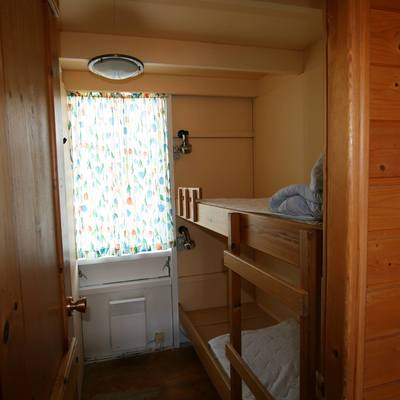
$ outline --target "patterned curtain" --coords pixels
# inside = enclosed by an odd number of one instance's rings
[[[173,225],[168,151],[167,108],[167,96],[154,94],[104,93],[95,92],[87,93],[68,92],[69,129],[74,183],[74,207],[76,231],[77,257],[82,258],[95,258],[105,256],[117,256],[170,248],[173,241]]]

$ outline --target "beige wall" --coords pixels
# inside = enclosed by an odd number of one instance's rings
[[[193,150],[191,154],[182,156],[174,162],[175,178],[175,186],[198,186],[202,188],[204,197],[253,197],[253,145],[252,100],[248,98],[189,96],[172,96],[172,120],[174,136],[179,129],[189,130]],[[223,251],[226,247],[226,239],[178,218],[177,225],[184,225],[188,227],[192,238],[196,243],[194,250],[178,252],[179,286],[180,303],[188,310],[227,305],[226,273],[223,266]]]
[[[121,82],[109,82],[82,71],[64,71],[63,76],[65,87],[70,90],[164,91],[172,94],[172,127],[175,143],[179,143],[176,137],[177,130],[184,129],[189,131],[193,150],[191,154],[181,156],[179,160],[174,161],[174,173],[175,187],[184,186],[200,186],[204,197],[252,197],[254,192],[253,183],[253,117],[252,98],[257,92],[257,81],[250,81],[227,79],[149,75],[144,79]],[[222,260],[223,251],[226,247],[226,239],[209,233],[196,226],[178,218],[176,226],[185,225],[189,227],[191,236],[197,246],[191,251],[178,252],[179,295],[181,304],[188,310],[226,305],[227,299],[226,275]]]
[[[254,101],[254,128],[255,132],[254,165],[255,197],[269,196],[282,187],[290,184],[308,182],[310,169],[324,148],[325,128],[325,47],[322,41],[307,49],[306,56],[305,73],[295,76],[267,76],[260,81],[259,95]]]
[[[314,163],[324,149],[326,131],[325,124],[325,47],[322,41],[308,48],[306,55],[306,65],[304,74],[296,76],[265,77],[260,83],[260,94],[254,101],[254,187],[255,197],[268,197],[281,187],[295,183],[308,183],[310,171]],[[255,257],[257,263],[268,266],[269,272],[279,275],[292,284],[298,284],[299,274],[298,269],[271,257],[265,263],[265,256],[257,253]],[[256,296],[258,304],[280,320],[292,317],[291,312],[265,293],[257,289]]]
[[[258,81],[254,79],[245,79],[221,78],[210,76],[194,76],[155,74],[145,73],[140,77],[132,79],[120,81],[112,81],[98,77],[87,71],[73,70],[65,70],[63,73],[63,81],[67,90],[119,91],[134,92],[158,92],[174,95],[224,96],[241,97],[253,97],[257,96]]]
[[[307,181],[310,168],[323,148],[325,117],[323,43],[308,48],[305,72],[301,75],[265,77],[254,86],[255,81],[250,81],[248,86],[232,86],[232,79],[218,79],[218,85],[214,85],[214,80],[193,77],[194,85],[183,77],[149,76],[147,90],[160,91],[158,85],[162,83],[172,94],[172,128],[176,144],[176,134],[179,129],[189,130],[193,152],[174,161],[174,172],[175,186],[198,186],[202,188],[204,197],[254,197],[267,196],[280,187],[293,183]],[[227,240],[178,218],[176,226],[187,225],[196,246],[193,250],[178,252],[179,295],[181,304],[188,310],[225,305],[227,298],[225,273],[222,261],[222,254]],[[142,89],[134,81],[116,84],[105,84],[103,80],[83,72],[76,71],[63,74],[67,89],[132,91]],[[293,275],[293,271],[288,268],[288,275]]]

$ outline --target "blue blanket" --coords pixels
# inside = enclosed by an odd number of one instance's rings
[[[270,203],[270,207],[272,211],[286,215],[295,216],[305,216],[314,218],[317,220],[322,219],[323,211],[323,156],[315,163],[311,172],[311,180],[310,185],[300,184],[291,185],[284,188],[275,193],[271,198]]]

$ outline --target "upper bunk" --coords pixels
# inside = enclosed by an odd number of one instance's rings
[[[293,217],[272,212],[269,206],[269,199],[265,198],[233,199],[201,199],[201,188],[192,188],[178,187],[177,210],[178,216],[226,237],[229,237],[228,226],[228,215],[237,212],[248,216],[249,221],[264,221],[264,223],[280,226],[286,229],[289,228],[310,231],[314,230],[318,231],[322,230],[322,222],[309,217]]]
[[[314,256],[322,250],[322,223],[307,217],[302,218],[285,216],[271,212],[268,206],[268,199],[201,199],[201,188],[178,188],[177,211],[178,216],[219,234],[229,238],[230,222],[230,215],[236,213],[240,214],[240,233],[241,243],[261,252],[266,253],[290,264],[299,266],[306,261],[300,258],[310,256],[310,241],[315,241],[315,247]]]

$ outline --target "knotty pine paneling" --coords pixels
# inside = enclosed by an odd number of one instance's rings
[[[370,126],[370,150],[395,149],[400,151],[400,121],[371,121]]]
[[[369,165],[370,171],[370,177],[376,178],[379,177],[387,178],[390,177],[400,177],[400,165],[399,161],[400,157],[400,149],[380,149],[378,150],[370,150],[370,161]]]
[[[378,66],[372,65],[370,69],[370,107],[371,105],[370,116],[372,120],[379,120],[400,121],[400,68],[394,67]]]
[[[395,381],[397,382],[393,382],[379,386],[367,389],[364,393],[364,400],[396,400],[400,399],[400,381]]]
[[[394,186],[371,186],[369,190],[369,231],[382,231],[387,230],[400,229],[400,185]]]
[[[368,256],[365,327],[364,400],[396,400],[400,398],[400,321],[398,317],[400,310],[400,162],[400,0],[371,0],[370,27],[370,143],[369,157],[370,175],[368,225]]]
[[[370,0],[370,5],[372,9],[380,9],[387,10],[400,11],[400,2],[397,0]]]
[[[364,386],[367,388],[385,384],[399,380],[400,368],[400,334],[392,337],[388,337],[383,339],[373,340],[367,341],[365,349],[365,379]]]
[[[378,231],[376,237],[370,237],[374,235],[369,235],[368,248],[368,277],[367,282],[368,288],[392,284],[400,284],[400,237],[395,235],[392,237],[384,238]]]
[[[399,161],[400,157],[400,121],[371,121],[370,126],[370,144],[369,175],[373,178],[387,178],[400,177],[400,165]]]
[[[400,297],[400,286],[378,290],[369,291],[367,295],[366,314],[366,339],[368,340],[391,335],[400,335],[400,318],[396,317],[400,315],[400,303],[398,300]]]
[[[371,59],[373,64],[377,65],[396,66],[400,66],[400,13],[380,10],[372,10],[371,13],[370,23],[371,45]]]

